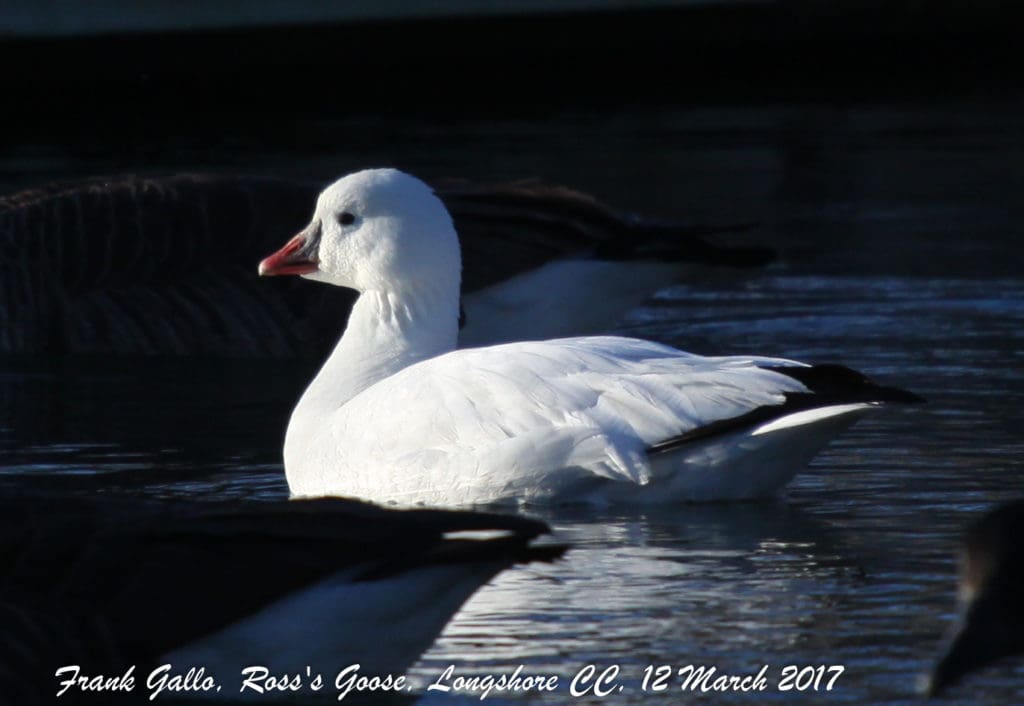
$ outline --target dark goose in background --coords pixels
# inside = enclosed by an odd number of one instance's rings
[[[144,680],[152,668],[169,661],[181,671],[200,663],[224,686],[220,697],[237,696],[244,665],[265,665],[274,672],[322,669],[329,693],[336,670],[360,662],[362,674],[402,674],[432,642],[465,599],[500,571],[515,564],[555,560],[565,549],[554,545],[531,546],[532,539],[548,531],[543,523],[525,518],[468,512],[388,510],[344,499],[245,503],[148,502],[140,498],[92,500],[51,497],[2,497],[0,505],[0,702],[14,704],[51,703],[57,687],[56,668],[80,664],[83,675],[119,676],[136,664],[136,696],[147,694]],[[106,694],[110,702],[122,703],[124,693]],[[488,532],[487,537],[472,538],[471,532]]]
[[[962,607],[962,618],[944,652],[934,669],[928,684],[928,692],[932,697],[941,694],[968,674],[1005,657],[1024,653],[1024,501],[1016,501],[1001,506],[985,515],[969,529],[961,551],[961,575],[959,591]]]
[[[264,177],[187,174],[155,177],[127,175],[48,185],[0,198],[0,353],[65,353],[202,354],[232,356],[321,356],[333,343],[353,297],[346,291],[298,286],[287,278],[270,283],[257,281],[256,264],[267,251],[306,222],[320,185]],[[451,181],[434,184],[453,216],[464,245],[464,297],[558,259],[681,263],[667,272],[671,280],[689,263],[755,266],[771,261],[772,253],[763,247],[718,245],[701,237],[733,229],[660,223],[617,213],[587,195],[567,188],[528,182],[487,186]],[[605,315],[607,325],[637,302],[627,296]],[[647,295],[668,282],[664,279],[648,281]]]

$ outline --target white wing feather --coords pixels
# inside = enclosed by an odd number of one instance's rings
[[[799,362],[770,358],[697,356],[647,341],[614,337],[585,337],[458,350],[411,366],[357,394],[319,428],[330,437],[311,440],[319,452],[320,488],[310,475],[310,488],[292,488],[298,494],[335,493],[389,498],[397,502],[431,502],[442,498],[465,497],[467,502],[486,503],[516,496],[537,499],[603,478],[645,485],[653,473],[644,450],[653,444],[717,420],[735,417],[761,406],[783,404],[785,391],[807,391],[799,381],[757,365],[804,366]],[[361,427],[372,431],[364,435],[356,433]]]

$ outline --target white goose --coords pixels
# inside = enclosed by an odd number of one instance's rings
[[[775,493],[837,433],[882,403],[918,401],[912,393],[876,385],[849,369],[758,357],[701,357],[647,341],[615,337],[572,338],[457,350],[460,274],[460,245],[448,213],[434,193],[421,181],[393,169],[376,169],[345,176],[320,194],[311,224],[259,265],[262,275],[291,274],[357,290],[359,296],[340,341],[293,411],[283,449],[290,490],[297,496],[342,495],[395,504],[461,505],[512,502],[665,502],[751,498]]]

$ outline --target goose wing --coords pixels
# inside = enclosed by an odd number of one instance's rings
[[[372,485],[375,468],[402,469],[390,475],[400,486],[392,496],[422,494],[424,488],[456,498],[461,488],[544,488],[560,470],[643,484],[651,480],[650,457],[711,436],[767,423],[797,412],[835,405],[914,400],[913,394],[880,386],[841,366],[812,366],[786,359],[758,357],[703,357],[642,340],[614,337],[590,337],[514,344],[458,351],[411,366],[351,399],[328,427],[334,438],[322,446],[338,449],[343,457],[347,482]],[[326,463],[324,483],[339,477]]]

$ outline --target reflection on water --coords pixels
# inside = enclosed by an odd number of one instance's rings
[[[1023,248],[1017,243],[1019,159],[1004,111],[825,110],[816,108],[685,113],[519,124],[366,128],[356,134],[386,134],[390,142],[345,143],[328,155],[247,154],[237,159],[326,175],[387,160],[424,173],[511,176],[538,173],[592,189],[621,206],[703,220],[761,220],[760,237],[781,243],[786,260],[771,270],[750,275],[695,273],[693,280],[666,290],[622,324],[623,333],[659,339],[700,353],[755,353],[848,364],[929,398],[928,406],[879,414],[861,423],[826,450],[777,502],[689,507],[638,512],[548,511],[542,514],[575,549],[561,564],[509,571],[473,599],[413,672],[420,685],[432,682],[451,663],[463,674],[511,673],[516,667],[569,679],[586,664],[620,665],[622,689],[614,703],[680,703],[679,696],[641,691],[644,666],[706,664],[730,673],[754,673],[763,665],[845,665],[833,691],[824,693],[692,694],[684,702],[916,703],[913,689],[953,616],[954,540],[967,521],[995,501],[1020,495],[1024,385],[1024,280],[1020,277]],[[278,497],[286,493],[278,462],[287,412],[311,371],[278,361],[6,360],[0,371],[0,488],[33,487],[53,492],[120,492],[164,495]],[[969,691],[973,704],[1021,702],[1024,667],[1000,667],[977,678]],[[98,157],[88,162],[33,162],[41,175],[109,169]],[[490,696],[488,702],[566,703],[564,693]],[[194,166],[211,156],[172,152],[166,164]],[[10,185],[25,162],[6,162],[2,180]],[[452,695],[434,692],[425,702],[451,702]],[[592,694],[573,701],[602,701]]]
[[[965,523],[996,498],[1020,495],[1020,402],[1024,388],[1020,328],[1024,321],[1024,281],[768,277],[717,287],[687,285],[666,291],[624,328],[631,333],[700,341],[702,349],[737,353],[747,350],[824,360],[845,360],[924,394],[931,401],[927,407],[870,418],[832,445],[791,487],[783,504],[683,507],[674,512],[603,521],[550,517],[561,533],[580,545],[550,587],[512,575],[499,578],[495,589],[477,596],[419,668],[425,679],[466,652],[476,655],[475,670],[486,671],[508,662],[500,650],[488,650],[484,637],[507,603],[559,626],[569,609],[578,622],[563,641],[549,640],[553,652],[533,661],[555,671],[590,662],[627,664],[635,680],[647,664],[712,664],[742,674],[761,666],[845,664],[829,703],[913,703],[916,676],[928,665],[944,623],[952,619],[953,542]],[[971,692],[975,704],[1019,701],[1024,667],[989,671]],[[714,703],[751,702],[750,694],[715,695]],[[504,633],[540,634],[536,626],[512,623]],[[624,702],[643,702],[644,692],[627,687]],[[822,695],[806,694],[806,702],[822,702]],[[773,694],[777,700],[792,700],[793,694]]]

